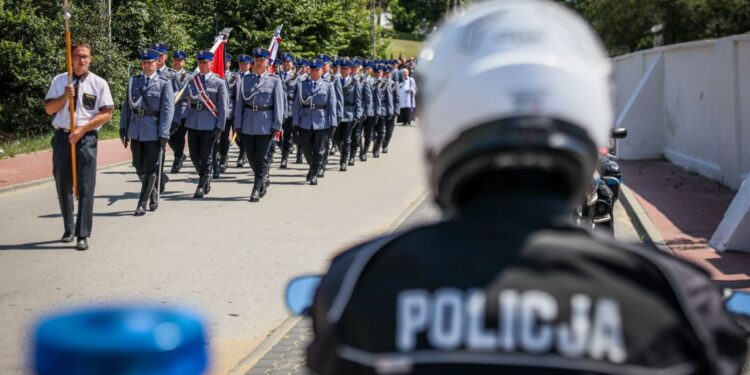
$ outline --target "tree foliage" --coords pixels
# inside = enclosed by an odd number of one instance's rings
[[[116,105],[122,101],[128,75],[139,73],[137,50],[152,43],[163,42],[173,49],[183,49],[190,55],[187,67],[196,66],[192,56],[197,50],[210,47],[218,31],[225,27],[233,27],[226,49],[231,54],[248,53],[256,46],[268,47],[276,25],[283,24],[281,49],[307,57],[318,54],[370,56],[369,0],[195,0],[187,1],[153,0],[111,0],[111,39],[109,35],[109,19],[105,0],[69,0],[72,6],[71,28],[73,39],[91,42],[93,49],[92,71],[108,80]],[[65,71],[64,27],[62,17],[62,0],[0,0],[0,78],[5,86],[0,92],[0,133],[28,136],[51,131],[50,118],[44,112],[44,97],[53,76]],[[385,46],[379,45],[378,52],[383,53]]]
[[[590,22],[602,38],[605,44],[613,54],[618,54],[653,47],[655,38],[661,38],[664,45],[702,39],[721,37],[750,31],[750,0],[565,0],[561,1],[576,10]]]

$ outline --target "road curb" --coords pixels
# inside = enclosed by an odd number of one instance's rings
[[[13,185],[0,188],[0,195],[27,189],[33,187],[45,184],[50,182],[54,182],[54,178],[55,177],[52,176],[39,179],[25,182]],[[122,166],[127,164],[131,162],[130,160],[123,161],[117,162],[103,166],[97,168],[97,172],[106,170]]]
[[[278,327],[252,351],[249,355],[244,358],[233,368],[229,371],[228,375],[243,375],[248,373],[264,356],[270,352],[273,347],[286,337],[293,327],[304,318],[300,316],[289,315],[279,327]],[[389,232],[393,232],[397,230],[416,209],[428,198],[429,192],[425,188],[419,195],[391,225]]]
[[[654,245],[659,250],[670,255],[674,255],[673,251],[665,242],[661,234],[644,209],[631,189],[624,184],[621,184],[621,201],[626,212],[630,218],[636,230],[643,241]]]

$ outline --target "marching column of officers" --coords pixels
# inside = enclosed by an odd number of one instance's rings
[[[239,72],[230,72],[232,56],[225,53],[226,70],[224,79],[212,72],[214,53],[200,50],[196,55],[198,70],[192,75],[184,69],[187,53],[178,50],[172,53],[172,68],[165,67],[169,48],[163,44],[155,44],[139,52],[142,73],[130,78],[120,121],[120,135],[125,147],[130,146],[134,166],[142,184],[135,215],[140,216],[159,207],[159,194],[164,191],[168,178],[163,169],[165,147],[168,143],[174,154],[171,173],[178,173],[187,159],[184,150],[187,136],[190,159],[199,178],[193,198],[201,198],[210,192],[212,179],[217,179],[227,169],[230,144],[233,139],[240,149],[237,168],[249,163],[255,179],[249,201],[257,202],[267,194],[270,183],[268,174],[277,142],[281,152],[280,168],[286,169],[295,144],[297,149],[296,162],[301,164],[303,155],[309,167],[306,180],[312,185],[318,185],[318,179],[324,177],[329,156],[341,152],[339,170],[344,171],[358,159],[365,162],[370,151],[375,158],[388,151],[400,105],[399,73],[396,61],[369,61],[358,57],[334,59],[324,53],[309,61],[284,52],[277,61],[270,61],[271,53],[262,47],[253,49],[251,55],[238,55]],[[276,64],[275,70],[269,70],[270,64]]]

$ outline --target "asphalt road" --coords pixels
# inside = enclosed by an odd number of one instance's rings
[[[22,374],[24,370],[32,325],[38,317],[73,306],[97,305],[135,301],[161,305],[190,306],[201,311],[209,330],[213,373],[225,374],[246,356],[289,316],[282,302],[285,283],[294,275],[322,272],[333,254],[352,244],[389,230],[424,196],[425,186],[417,127],[397,127],[389,153],[350,168],[346,173],[338,172],[338,156],[332,158],[331,168],[317,187],[305,184],[306,166],[292,163],[287,171],[278,169],[278,157],[270,173],[272,183],[267,196],[258,203],[247,202],[252,186],[249,168],[233,169],[212,184],[212,192],[202,200],[192,199],[197,177],[187,163],[181,174],[173,175],[157,212],[141,217],[133,217],[140,185],[132,167],[124,166],[100,171],[97,178],[94,225],[89,251],[77,252],[68,244],[58,243],[63,228],[53,184],[49,183],[0,195],[0,347],[0,374]]]

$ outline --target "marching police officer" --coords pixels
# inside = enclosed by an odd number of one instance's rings
[[[178,92],[181,87],[181,82],[176,70],[166,66],[166,61],[168,56],[169,48],[166,44],[160,43],[155,43],[148,47],[158,53],[158,58],[156,61],[156,71],[158,75],[170,81],[172,86],[173,92]],[[164,191],[166,184],[169,180],[168,176],[163,171],[164,155],[162,155],[162,159],[159,163],[159,173],[161,173],[160,184],[159,189],[160,193]],[[170,120],[174,122],[174,119]]]
[[[362,142],[362,133],[365,121],[368,116],[370,116],[372,109],[372,91],[369,80],[369,76],[359,71],[364,63],[362,59],[354,59],[351,74],[357,81],[361,87],[361,110],[359,116],[355,121],[350,139],[351,146],[349,156],[348,165],[353,166]]]
[[[49,115],[55,115],[51,123],[56,130],[52,138],[53,158],[53,171],[60,210],[64,223],[64,232],[61,241],[66,243],[74,241],[74,233],[77,238],[76,250],[87,250],[93,222],[93,205],[96,176],[96,165],[98,138],[98,129],[111,119],[114,105],[107,81],[88,70],[92,59],[92,47],[87,43],[76,42],[72,46],[73,84],[68,84],[68,77],[66,73],[59,74],[53,78],[45,98],[45,112]],[[74,197],[71,152],[71,144],[75,144],[78,184],[78,202],[77,219],[74,218]],[[69,100],[74,99],[76,129],[71,133],[70,128]]]
[[[294,56],[290,53],[286,52],[282,54],[282,69],[279,75],[284,85],[287,105],[286,106],[285,116],[283,124],[283,128],[281,152],[282,153],[280,167],[283,169],[287,168],[288,158],[294,143],[298,145],[298,141],[294,142],[298,137],[295,132],[292,122],[292,110],[293,102],[296,92],[296,87],[299,77],[294,68]]]
[[[446,220],[369,241],[337,256],[319,285],[311,312],[315,337],[308,351],[308,365],[317,374],[657,374],[739,374],[748,350],[746,339],[724,309],[721,295],[704,270],[656,249],[623,243],[574,226],[566,219],[584,194],[597,160],[597,148],[610,138],[613,121],[611,61],[592,29],[576,13],[553,1],[481,1],[441,27],[427,44],[435,54],[420,63],[426,96],[421,109],[421,128],[432,195],[446,214]]]
[[[340,81],[331,70],[333,60],[329,55],[321,54],[318,58],[323,62],[322,77],[325,80],[333,83],[337,102],[337,105],[335,109],[336,119],[336,126],[340,122],[343,115],[343,93]],[[333,144],[333,135],[338,129],[334,126],[328,136],[329,137],[326,142],[325,154],[323,159],[322,166],[318,173],[318,177],[324,177],[325,170],[328,162],[328,157],[332,150]],[[335,150],[333,150],[333,154],[335,154]]]
[[[171,168],[171,173],[178,173],[187,157],[184,151],[187,130],[184,126],[185,120],[184,116],[187,106],[187,96],[184,92],[175,104],[175,109],[170,132],[169,145],[173,152],[174,156],[173,164]],[[175,95],[182,89],[187,82],[189,74],[184,67],[187,56],[186,52],[179,50],[175,50],[172,55],[172,65],[179,82],[179,87],[174,91]]]
[[[252,56],[245,54],[239,54],[238,57],[239,67],[238,78],[238,82],[247,74],[252,74],[251,70],[253,66],[254,61]],[[237,158],[236,168],[242,168],[247,162],[247,157],[246,157],[242,143],[242,136],[235,131],[235,142],[239,149],[238,160]],[[235,91],[239,90],[239,84],[236,84]],[[237,93],[236,91],[234,97],[236,102]]]
[[[340,62],[340,72],[341,76],[338,79],[341,83],[343,94],[344,109],[342,119],[337,128],[334,141],[341,152],[340,167],[340,171],[346,171],[351,149],[351,142],[353,129],[357,121],[362,115],[362,88],[357,78],[351,75],[353,64],[352,60],[344,60]]]
[[[299,128],[300,145],[310,167],[307,176],[310,185],[317,185],[320,172],[324,166],[324,160],[331,131],[337,126],[337,101],[334,83],[322,78],[323,60],[315,59],[310,62],[310,77],[299,82],[293,108],[293,125]]]
[[[225,79],[227,86],[227,90],[229,98],[228,103],[228,108],[226,125],[220,136],[219,140],[214,146],[214,150],[212,159],[213,179],[218,179],[222,173],[226,170],[228,154],[230,146],[230,134],[233,128],[234,120],[234,113],[233,108],[236,97],[236,87],[239,76],[230,70],[233,57],[230,53],[225,53]]]
[[[220,77],[211,71],[214,55],[211,51],[201,50],[196,55],[199,72],[191,79],[186,90],[188,105],[185,126],[188,130],[188,142],[190,157],[199,176],[199,181],[193,198],[201,198],[210,192],[211,173],[213,148],[216,141],[225,127],[228,96],[226,82]]]
[[[375,79],[373,85],[373,97],[375,112],[376,116],[372,125],[372,131],[374,135],[370,135],[369,140],[374,137],[372,153],[374,158],[379,158],[381,146],[385,136],[386,124],[389,113],[388,108],[392,106],[392,102],[388,88],[389,84],[387,79],[383,75],[385,67],[381,65],[377,65],[372,69],[375,75]],[[368,137],[366,132],[365,141],[365,153],[369,147]]]
[[[254,73],[243,76],[239,84],[237,98],[235,104],[235,131],[242,136],[242,143],[254,174],[254,184],[250,198],[250,202],[258,202],[266,193],[270,183],[268,177],[269,161],[268,156],[272,139],[281,131],[286,104],[283,83],[278,77],[268,72],[270,52],[266,49],[258,47],[253,49],[252,53],[254,58]]]
[[[131,77],[128,82],[127,89],[127,97],[122,103],[120,122],[120,137],[126,148],[129,143],[133,159],[132,163],[141,182],[141,190],[137,206],[134,215],[139,216],[145,215],[147,201],[152,212],[158,208],[158,196],[155,185],[159,166],[162,161],[163,151],[169,139],[169,132],[174,114],[175,103],[171,80],[164,76],[159,76],[156,72],[156,61],[159,57],[158,52],[152,49],[145,49],[140,51],[139,55],[141,62],[142,74]]]
[[[388,68],[387,70],[389,74],[387,80],[387,101],[388,105],[387,109],[388,115],[385,125],[385,134],[382,146],[382,153],[388,153],[388,147],[392,137],[395,127],[396,118],[400,112],[400,105],[401,101],[400,96],[400,87],[397,76],[394,79],[394,75],[400,71]]]
[[[308,79],[309,75],[309,61],[304,58],[299,58],[296,63],[299,67],[297,71],[297,84],[303,80]],[[303,163],[303,154],[301,145],[299,139],[299,132],[298,128],[293,126],[293,128],[297,150],[296,151],[296,156],[295,163],[299,164]],[[296,86],[294,92],[296,98]],[[292,100],[292,110],[293,108],[293,99]],[[293,112],[292,115],[293,118]]]

